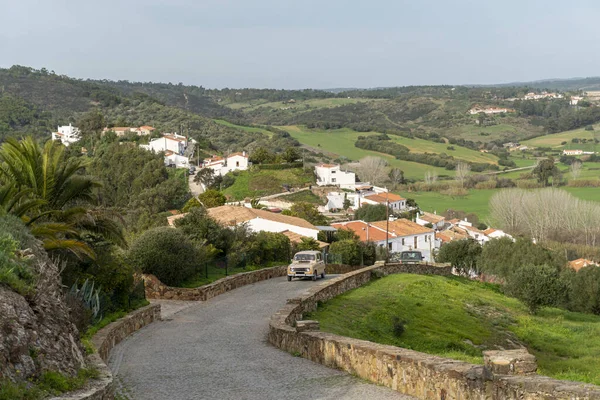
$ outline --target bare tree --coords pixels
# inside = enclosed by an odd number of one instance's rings
[[[579,175],[580,176],[583,163],[579,160],[576,160],[572,162],[570,166],[570,171],[573,178],[574,179],[578,179]]]
[[[401,169],[397,168],[391,168],[388,175],[395,189],[397,185],[403,183],[404,179],[404,173]]]
[[[424,179],[425,183],[429,185],[430,185],[434,184],[437,180],[438,179],[438,175],[437,172],[433,171],[427,171],[425,174]]]
[[[464,187],[464,182],[466,179],[471,169],[471,167],[468,163],[462,162],[458,162],[456,166],[456,171],[455,177],[456,175],[456,180],[461,183],[461,187]]]
[[[356,168],[358,174],[361,180],[373,184],[379,184],[387,180],[388,176],[387,172],[388,170],[386,161],[378,157],[369,156],[362,158],[359,162],[359,164]]]

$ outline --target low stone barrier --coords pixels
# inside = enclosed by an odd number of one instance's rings
[[[277,266],[279,267],[268,268],[236,274],[218,280],[207,285],[201,286],[197,288],[181,288],[173,287],[163,284],[156,276],[148,274],[142,275],[145,285],[145,290],[146,298],[151,299],[164,299],[175,300],[198,301],[205,301],[224,293],[246,285],[273,278],[287,275],[287,266]]]
[[[86,361],[88,366],[96,369],[99,373],[98,379],[90,380],[84,389],[53,398],[53,400],[112,400],[114,397],[114,390],[112,374],[106,363],[108,359],[110,352],[115,346],[132,333],[161,318],[160,305],[156,304],[143,307],[108,325],[97,332],[92,339],[92,342],[95,347],[97,352],[88,356]]]
[[[357,288],[370,281],[373,276],[383,276],[394,273],[405,272],[451,275],[451,267],[430,265],[406,265],[394,264],[363,268],[315,285],[301,297],[288,300],[287,304],[270,318],[269,343],[283,350],[336,369],[340,369],[403,393],[422,399],[461,400],[514,399],[537,400],[600,399],[600,387],[581,383],[557,380],[535,374],[535,358],[522,349],[516,352],[485,352],[485,365],[475,365],[392,346],[378,344],[319,331],[318,321],[302,321],[303,314],[316,310],[318,302],[324,302],[347,291]]]

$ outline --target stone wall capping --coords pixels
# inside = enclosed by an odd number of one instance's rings
[[[296,302],[286,304],[270,318],[269,341],[276,347],[330,367],[346,371],[373,382],[421,399],[501,400],[508,399],[547,400],[583,400],[600,399],[600,387],[583,383],[557,380],[535,374],[536,365],[535,358],[524,349],[485,352],[485,365],[476,365],[410,350],[337,335],[326,332],[303,329],[303,325],[313,321],[302,321],[302,314],[315,310],[318,302],[328,300],[343,293],[361,286],[372,279],[374,270],[378,277],[396,273],[415,273],[451,276],[451,267],[446,265],[418,265],[386,264],[357,269],[313,287]]]
[[[58,397],[55,397],[50,400],[112,400],[114,397],[114,387],[112,374],[106,363],[108,359],[110,352],[115,346],[132,333],[157,320],[161,320],[160,304],[153,304],[141,308],[111,323],[97,332],[92,338],[92,342],[97,351],[87,357],[87,365],[96,369],[99,371],[99,378],[89,381],[85,388],[74,392],[66,393]]]

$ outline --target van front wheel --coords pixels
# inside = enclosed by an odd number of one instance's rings
[[[318,280],[317,279],[317,275],[318,277],[317,271],[315,271],[313,276],[312,279],[314,281]]]
[[[288,281],[291,281],[292,279],[291,275],[290,277],[289,275],[287,278]]]
[[[321,274],[321,278],[324,279],[325,278],[325,274],[324,270]]]

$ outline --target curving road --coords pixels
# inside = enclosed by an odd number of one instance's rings
[[[109,363],[119,385],[120,398],[186,400],[197,399],[411,399],[387,388],[373,385],[340,371],[334,370],[276,349],[267,343],[269,317],[282,306],[287,298],[298,296],[316,282],[308,281],[287,282],[286,278],[277,278],[236,289],[203,303],[184,306],[179,312],[173,313],[177,304],[171,305],[171,314],[163,321],[156,322],[129,337],[113,350]]]

